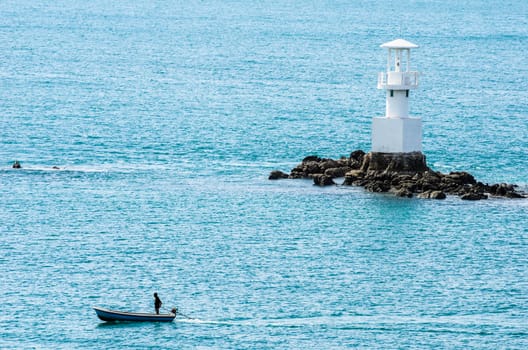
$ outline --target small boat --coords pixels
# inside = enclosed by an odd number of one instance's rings
[[[127,312],[111,310],[95,306],[93,308],[100,319],[104,321],[119,321],[142,322],[172,322],[176,316],[177,311],[176,309],[172,309],[170,314],[141,313]]]

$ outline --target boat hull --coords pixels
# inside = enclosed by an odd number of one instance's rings
[[[109,322],[116,321],[139,322],[172,322],[177,315],[173,313],[165,314],[139,313],[127,312],[112,310],[107,309],[98,307],[93,307],[97,315],[101,320]]]

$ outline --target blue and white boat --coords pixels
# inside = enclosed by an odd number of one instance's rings
[[[166,314],[144,313],[126,312],[107,309],[95,306],[93,308],[100,319],[104,321],[118,321],[141,322],[172,322],[176,316],[177,310],[172,308],[171,313]]]

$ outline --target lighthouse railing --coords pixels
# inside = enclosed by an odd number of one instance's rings
[[[414,71],[402,72],[394,72],[391,71],[387,72],[379,72],[378,77],[378,89],[412,89],[417,87],[418,85],[419,72]]]

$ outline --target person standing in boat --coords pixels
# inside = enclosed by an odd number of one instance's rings
[[[159,311],[161,307],[162,303],[162,302],[158,296],[158,294],[156,293],[154,293],[154,305],[156,313],[157,314],[159,314]]]

